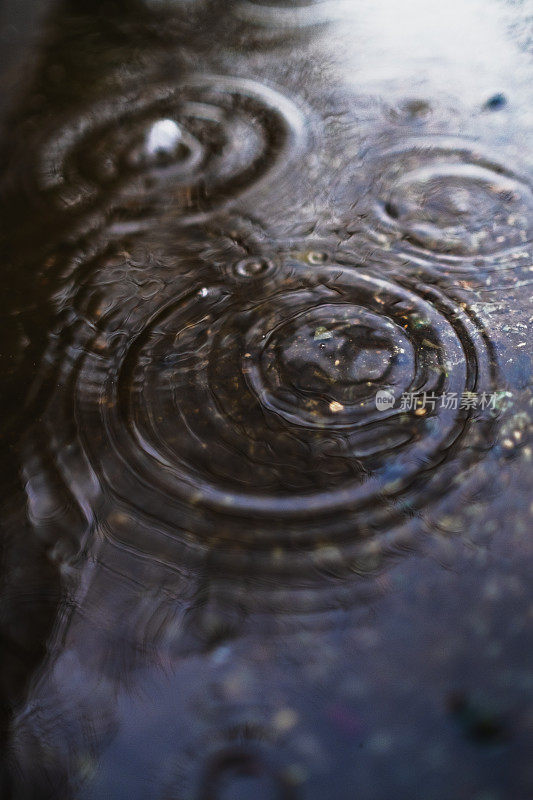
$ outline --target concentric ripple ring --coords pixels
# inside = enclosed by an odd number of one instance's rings
[[[265,2],[256,2],[252,0],[242,0],[234,6],[234,12],[242,21],[258,26],[268,28],[303,28],[331,22],[336,16],[340,16],[342,9],[338,8],[339,3],[334,0],[319,0],[300,2],[269,4]]]
[[[510,165],[474,141],[450,137],[426,137],[414,139],[369,158],[373,188],[361,207],[366,224],[365,233],[370,245],[384,248],[399,256],[458,269],[464,268],[503,269],[519,265],[530,260],[533,237],[533,187],[525,169]]]
[[[53,135],[40,157],[40,188],[63,208],[79,211],[88,208],[115,208],[118,204],[132,213],[156,201],[174,204],[183,219],[197,218],[221,206],[268,179],[273,179],[305,142],[306,126],[304,115],[294,103],[278,91],[248,79],[205,74],[191,76],[177,84],[161,84],[130,91],[91,109]]]
[[[256,547],[263,541],[282,543],[288,525],[300,530],[303,540],[310,534],[305,520],[322,520],[335,512],[335,525],[385,496],[398,495],[423,474],[436,469],[459,443],[472,416],[471,411],[442,407],[436,402],[423,419],[396,406],[383,413],[375,407],[377,391],[434,395],[490,390],[492,369],[482,333],[461,307],[432,289],[403,287],[366,272],[327,265],[310,277],[308,266],[293,263],[287,276],[267,294],[234,295],[222,284],[174,295],[136,322],[137,332],[119,352],[88,354],[81,369],[95,390],[78,394],[77,417],[82,429],[102,432],[85,446],[96,471],[119,494],[171,524],[177,519],[191,531],[203,527],[205,513],[246,524],[232,526],[232,536]]]

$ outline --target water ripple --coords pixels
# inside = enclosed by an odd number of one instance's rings
[[[342,10],[338,8],[339,3],[331,0],[288,0],[284,2],[280,0],[274,3],[260,2],[253,0],[243,0],[236,3],[233,9],[238,18],[247,23],[258,26],[272,29],[274,28],[295,29],[308,27],[326,23],[339,16]]]
[[[77,443],[69,449],[90,465],[91,475],[114,501],[102,534],[120,546],[177,565],[201,563],[208,552],[230,596],[247,606],[276,605],[287,608],[287,588],[274,585],[273,576],[308,576],[300,587],[304,605],[315,606],[319,600],[308,579],[324,569],[331,575],[359,571],[398,545],[393,522],[446,494],[451,478],[490,447],[491,414],[435,404],[423,411],[401,409],[398,396],[492,391],[495,379],[490,343],[481,323],[468,309],[434,287],[406,280],[393,282],[374,269],[330,263],[325,252],[314,266],[275,248],[225,249],[215,258],[216,247],[205,247],[203,256],[185,252],[178,258],[121,252],[112,244],[86,268],[84,283],[72,280],[74,296],[60,295],[70,315],[48,355],[48,365],[61,365],[61,378],[48,414],[76,421]],[[234,580],[239,576],[262,583],[253,596],[241,597]],[[393,392],[397,401],[393,408],[377,410],[377,391]],[[83,470],[68,462],[65,482],[76,481]],[[70,487],[83,508],[82,486]]]
[[[251,80],[213,75],[193,75],[178,84],[161,85],[130,91],[93,108],[55,134],[43,150],[40,167],[40,189],[62,208],[79,211],[94,207],[100,212],[120,207],[121,211],[134,216],[149,209],[154,203],[171,203],[175,211],[188,221],[225,204],[250,189],[276,177],[305,140],[305,119],[298,107],[279,92]]]
[[[531,183],[524,171],[508,165],[475,142],[451,137],[427,137],[408,141],[379,154],[369,154],[372,176],[372,188],[365,199],[354,198],[354,209],[365,221],[364,235],[371,248],[410,260],[419,260],[449,269],[485,271],[503,270],[528,264],[531,258],[533,195]],[[340,192],[346,200],[350,195],[349,184],[344,180]]]

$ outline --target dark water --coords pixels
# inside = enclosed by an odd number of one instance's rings
[[[139,2],[53,3],[38,46],[6,72],[2,137],[2,539],[1,628],[2,798],[113,800],[353,800],[525,800],[532,794],[531,506],[533,194],[531,20],[528,3],[470,0],[441,8],[419,0],[405,2]],[[19,13],[12,34],[24,38],[24,14]],[[379,408],[378,393],[395,401]]]

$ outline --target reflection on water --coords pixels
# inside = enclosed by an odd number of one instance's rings
[[[524,709],[530,520],[532,173],[527,143],[529,102],[523,4],[489,2],[476,30],[478,0],[436,14],[414,0],[401,9],[411,47],[401,46],[397,3],[189,1],[58,5],[50,18],[38,70],[15,105],[4,138],[2,191],[6,329],[3,336],[2,635],[7,656],[2,666],[3,790],[7,798],[71,798],[360,798],[413,797],[422,785],[427,798],[522,798],[533,781],[525,751],[532,724]],[[494,62],[480,77],[471,68]]]

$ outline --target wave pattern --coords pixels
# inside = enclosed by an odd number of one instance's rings
[[[158,85],[126,93],[93,108],[52,136],[42,154],[40,166],[40,188],[61,208],[81,212],[93,207],[100,213],[119,207],[122,213],[134,216],[170,205],[183,221],[197,218],[232,201],[248,190],[276,177],[306,140],[304,116],[291,101],[278,92],[251,80],[211,75],[193,75],[180,84]]]
[[[234,7],[234,12],[239,19],[249,24],[268,29],[282,28],[291,30],[309,27],[329,22],[339,15],[339,3],[334,0],[287,0],[287,2],[258,2],[254,0],[238,0]]]
[[[339,606],[316,591],[316,581],[375,571],[387,554],[407,545],[404,521],[446,497],[451,481],[490,449],[495,418],[490,409],[444,403],[443,398],[493,392],[498,387],[491,339],[480,319],[442,276],[447,269],[488,271],[523,263],[530,239],[529,219],[533,198],[529,182],[470,141],[438,137],[412,139],[394,148],[370,154],[364,165],[372,191],[362,192],[365,176],[355,182],[347,171],[334,199],[354,217],[338,227],[336,245],[295,228],[296,240],[279,240],[256,219],[220,208],[276,179],[305,145],[307,123],[296,105],[272,89],[245,79],[198,75],[177,86],[161,85],[123,96],[91,111],[52,140],[41,161],[42,186],[54,201],[83,217],[102,211],[106,222],[65,268],[56,295],[57,321],[43,365],[44,385],[53,388],[40,440],[28,459],[29,491],[46,502],[32,505],[34,520],[48,530],[52,516],[75,520],[83,542],[94,525],[111,546],[178,569],[208,569],[210,583],[225,584],[220,591],[241,608],[289,610],[283,578],[305,596],[305,607]],[[140,230],[113,225],[115,211],[151,222]],[[54,429],[58,416],[69,421],[60,437]],[[385,408],[377,405],[379,393],[395,401]],[[401,404],[401,396],[414,398],[408,408]],[[359,258],[349,245],[359,241]]]
[[[371,553],[373,563],[395,545],[391,522],[422,507],[444,493],[451,473],[478,457],[491,420],[478,411],[445,407],[438,402],[425,410],[400,408],[400,394],[411,393],[416,397],[492,390],[495,373],[485,333],[475,316],[431,286],[390,281],[373,270],[327,262],[314,266],[286,253],[282,247],[226,250],[218,242],[193,255],[194,248],[176,258],[143,252],[135,256],[112,245],[85,267],[85,286],[73,278],[74,298],[62,293],[71,321],[54,339],[68,344],[67,352],[50,351],[48,364],[62,364],[59,396],[50,405],[54,416],[59,405],[75,422],[78,438],[75,449],[90,466],[92,478],[128,513],[127,523],[110,513],[105,535],[123,546],[152,556],[155,551],[170,564],[199,563],[208,551],[219,575],[254,578],[306,575],[309,580],[331,558],[340,572],[362,571]],[[396,405],[383,412],[375,407],[378,390],[395,394]]]
[[[533,196],[533,187],[525,174],[503,162],[475,142],[451,137],[426,137],[408,141],[381,153],[369,154],[371,186],[364,197],[353,197],[354,214],[364,220],[363,239],[375,252],[452,270],[483,272],[527,265],[531,260]],[[349,185],[343,180],[339,194],[345,201],[351,198]]]

